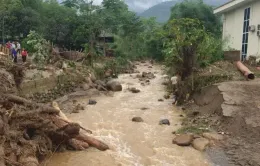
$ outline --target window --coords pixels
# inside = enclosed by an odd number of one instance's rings
[[[249,30],[250,16],[250,12],[251,12],[250,8],[246,8],[244,12],[244,17],[243,28],[242,43],[242,55],[241,59],[244,60],[245,60],[247,56],[248,44],[248,38]]]

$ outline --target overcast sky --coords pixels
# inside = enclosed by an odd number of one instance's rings
[[[137,12],[141,12],[161,2],[165,1],[167,0],[125,0],[125,1],[129,6],[130,9],[135,11]],[[99,4],[103,1],[101,0],[94,0],[95,5],[96,4]]]

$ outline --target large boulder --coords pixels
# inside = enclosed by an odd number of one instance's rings
[[[189,134],[183,134],[178,136],[177,136],[173,139],[172,143],[173,141],[173,144],[176,144],[180,146],[189,146],[192,142],[194,138],[193,135]]]
[[[192,143],[192,147],[193,145],[194,149],[201,151],[204,151],[209,144],[210,143],[208,139],[204,138],[199,138],[195,139]]]
[[[115,91],[122,91],[122,86],[119,82],[114,80],[111,80],[107,82],[106,86],[108,90]]]

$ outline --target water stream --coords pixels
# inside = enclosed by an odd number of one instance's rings
[[[162,98],[165,93],[162,76],[163,74],[160,66],[153,66],[153,68],[148,68],[148,65],[142,64],[137,67],[140,72],[145,71],[150,71],[156,74],[156,78],[151,80],[150,85],[142,86],[139,80],[135,78],[135,74],[121,74],[118,79],[123,85],[123,91],[115,93],[113,97],[101,96],[95,98],[98,103],[92,106],[87,105],[89,97],[78,99],[81,104],[86,105],[86,110],[82,111],[78,114],[68,114],[68,118],[81,123],[81,125],[92,130],[94,136],[108,144],[111,148],[110,150],[103,152],[91,148],[87,151],[75,152],[56,153],[48,160],[43,164],[47,166],[153,166],[208,166],[210,165],[202,153],[193,149],[192,147],[182,147],[172,144],[173,137],[172,132],[177,130],[181,125],[181,119],[180,115],[182,112],[172,105],[170,99],[163,102],[158,102],[158,99]],[[159,126],[159,119],[166,118],[170,120],[171,126]],[[144,123],[135,123],[130,120],[135,116],[139,116],[144,119]],[[135,87],[141,90],[141,93],[133,94],[127,90],[128,87]],[[142,107],[147,107],[147,110],[141,110]]]

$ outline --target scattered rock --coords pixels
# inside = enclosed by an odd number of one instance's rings
[[[150,80],[147,80],[144,82],[149,83],[150,83]]]
[[[149,72],[143,72],[142,75],[143,79],[144,78],[152,79],[156,77],[155,76],[153,73]]]
[[[122,86],[118,81],[110,80],[112,81],[108,81],[106,86],[108,90],[117,91],[122,91]]]
[[[208,139],[204,138],[198,138],[194,140],[193,139],[192,145],[194,148],[195,149],[200,151],[204,151],[209,144],[210,143]]]
[[[145,83],[142,82],[141,85],[144,86],[145,86]]]
[[[163,119],[159,121],[159,125],[170,125],[170,121],[167,119]]]
[[[119,77],[115,74],[112,74],[112,78],[117,78]]]
[[[100,85],[98,85],[97,88],[97,90],[102,91],[107,91],[107,90],[104,86]]]
[[[133,117],[132,120],[134,122],[144,122],[144,120],[140,117]]]
[[[145,61],[141,61],[141,63],[147,63]]]
[[[89,103],[87,104],[92,105],[96,105],[97,101],[92,99],[89,99]]]
[[[92,73],[91,72],[90,77],[91,81],[94,82],[96,81],[96,78],[94,74]]]
[[[95,83],[98,85],[105,87],[106,86],[105,82],[100,80],[96,80]]]
[[[106,95],[110,97],[113,97],[114,96],[114,92],[110,91],[107,91]]]
[[[139,89],[133,88],[129,88],[129,92],[130,91],[133,93],[139,93],[141,91]]]
[[[141,110],[148,110],[150,108],[142,107]]]
[[[172,143],[173,141],[173,144],[176,144],[180,146],[189,146],[192,142],[194,138],[193,139],[193,135],[189,134],[184,134],[177,136],[173,139]]]
[[[90,77],[86,77],[85,80],[86,83],[89,84],[93,84],[93,83]]]
[[[163,102],[165,100],[161,99],[158,99],[159,102]]]
[[[105,77],[111,77],[113,73],[114,72],[110,69],[108,69],[105,73]]]
[[[90,89],[90,86],[87,84],[83,84],[82,87],[83,90],[86,91]]]
[[[79,110],[75,109],[73,109],[72,113],[79,113]]]
[[[212,140],[219,141],[224,139],[224,136],[217,133],[203,133],[203,137],[208,138],[206,139]]]
[[[184,115],[179,115],[180,117],[184,117]]]
[[[164,97],[165,99],[169,99],[170,97],[170,95],[169,94],[165,94]]]
[[[152,68],[152,66],[148,66],[148,68]]]
[[[85,107],[80,104],[79,103],[76,107],[77,110],[85,110]]]
[[[175,135],[176,133],[176,131],[174,131],[171,133]]]
[[[84,106],[83,106],[80,104],[79,104],[73,109],[72,113],[79,113],[81,111],[79,110],[84,110],[85,109]]]

